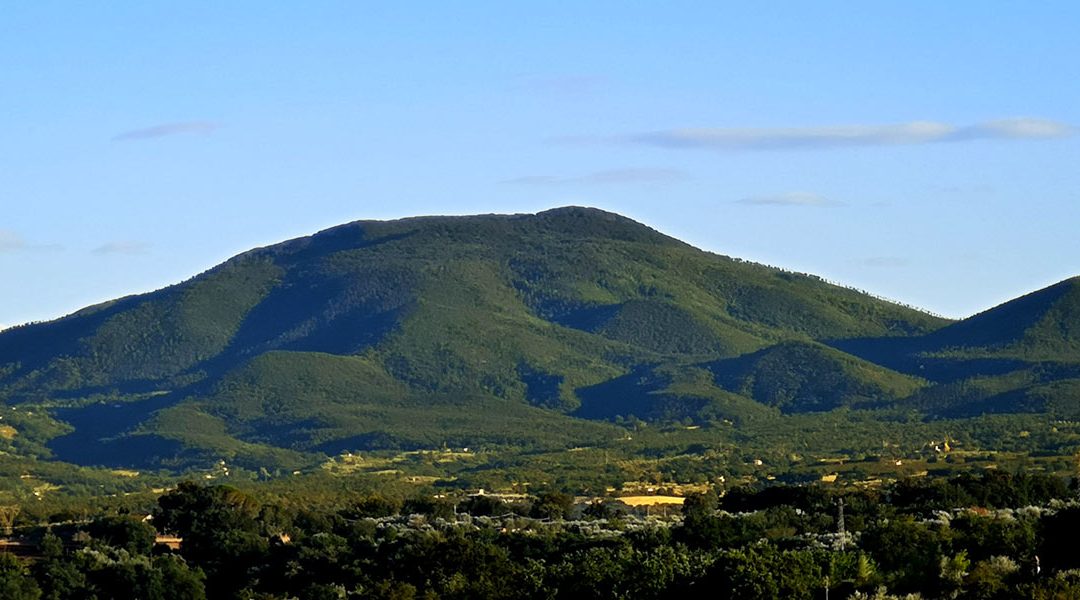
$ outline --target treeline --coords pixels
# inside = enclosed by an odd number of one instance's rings
[[[687,496],[680,520],[653,520],[621,512],[615,503],[590,503],[583,513],[569,495],[549,491],[509,505],[494,497],[364,496],[338,509],[308,509],[286,500],[260,500],[235,488],[186,483],[160,497],[150,520],[131,514],[103,515],[85,525],[39,532],[34,541],[41,550],[30,561],[0,553],[0,599],[262,600],[368,598],[671,598],[810,599],[890,597],[979,599],[1080,597],[1080,555],[1072,550],[1080,531],[1080,505],[1074,501],[1075,487],[1053,476],[989,472],[948,478],[905,481],[879,489],[833,489],[820,486],[780,486]],[[177,552],[154,542],[159,533],[183,538]]]

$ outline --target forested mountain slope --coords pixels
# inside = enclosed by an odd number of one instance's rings
[[[626,418],[735,423],[793,413],[917,402],[947,378],[925,373],[918,360],[954,365],[972,361],[1065,361],[1076,354],[1077,283],[1072,281],[958,324],[800,274],[704,252],[617,214],[572,206],[531,215],[488,215],[357,222],[248,252],[176,286],[95,306],[54,321],[0,332],[0,400],[11,405],[39,406],[74,430],[49,442],[57,458],[87,463],[173,463],[193,456],[230,455],[257,463],[295,455],[381,447],[422,447],[472,443],[565,446],[624,435],[608,422]]]

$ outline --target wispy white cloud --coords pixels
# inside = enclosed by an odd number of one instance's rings
[[[558,185],[593,185],[673,182],[688,179],[689,175],[685,172],[677,169],[663,168],[626,168],[593,172],[584,175],[572,176],[534,175],[503,180],[501,183],[519,185],[549,186]]]
[[[0,229],[0,253],[15,252],[46,252],[62,250],[62,246],[58,244],[45,244],[33,243],[25,239],[19,234],[13,231]]]
[[[753,196],[744,198],[737,201],[742,204],[757,206],[790,206],[813,207],[828,207],[843,206],[844,203],[830,199],[822,195],[810,192],[796,191],[785,193]]]
[[[151,246],[149,243],[140,241],[112,241],[95,248],[92,252],[99,255],[113,255],[117,254],[128,255],[132,255],[145,254],[149,252]]]
[[[1080,134],[1080,128],[1061,122],[1038,118],[1022,117],[991,121],[964,126],[932,121],[917,121],[895,124],[765,128],[689,128],[662,130],[599,138],[573,137],[559,139],[570,142],[602,141],[612,143],[646,145],[677,149],[764,150],[811,149],[865,146],[884,146],[989,140],[1040,140],[1066,138]]]
[[[9,252],[23,249],[27,247],[26,241],[19,235],[15,232],[8,230],[0,230],[0,252]]]
[[[1080,131],[1077,127],[1056,121],[1037,118],[1013,118],[997,120],[958,129],[954,135],[955,139],[1050,139],[1067,137],[1075,135]]]
[[[194,134],[207,135],[213,133],[221,127],[218,123],[203,121],[192,121],[188,122],[181,122],[167,123],[123,132],[113,137],[113,141],[131,141],[152,139],[175,135],[188,134]]]

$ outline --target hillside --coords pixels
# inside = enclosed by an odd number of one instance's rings
[[[965,358],[1008,358],[1034,362],[1080,362],[1080,277],[1066,280],[1011,301],[922,337],[919,350],[924,354]]]
[[[924,335],[905,338],[871,338],[839,340],[829,342],[837,348],[900,371],[932,380],[938,384],[920,391],[903,403],[937,417],[967,417],[988,413],[1044,413],[1069,419],[1080,413],[1076,384],[1080,379],[1080,278],[1070,278]]]
[[[704,252],[617,214],[571,206],[531,215],[487,215],[356,222],[239,255],[197,277],[162,290],[94,306],[51,322],[0,332],[0,399],[13,406],[40,407],[57,420],[35,437],[36,449],[47,443],[56,458],[87,464],[177,464],[221,455],[254,464],[291,464],[346,450],[488,444],[546,448],[621,438],[624,419],[705,424],[761,422],[785,414],[848,408],[922,405],[933,396],[925,381],[948,382],[925,369],[927,360],[954,369],[973,361],[1065,360],[1076,347],[1075,280],[1018,302],[956,324],[804,275]],[[1045,376],[1030,383],[1044,387],[1058,378]]]
[[[709,367],[719,385],[728,391],[748,397],[768,406],[773,406],[784,412],[802,412],[825,411],[841,407],[869,407],[886,404],[909,396],[924,386],[925,382],[859,359],[819,344],[806,342],[786,342],[743,356],[712,363]]]

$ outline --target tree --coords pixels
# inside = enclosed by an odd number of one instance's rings
[[[397,514],[402,509],[402,504],[398,501],[377,494],[373,494],[362,499],[353,504],[345,513],[351,518],[378,518],[391,516]]]
[[[508,513],[510,510],[506,503],[495,497],[487,495],[475,495],[470,497],[459,505],[460,509],[474,516],[495,516]]]
[[[573,507],[574,499],[571,495],[555,491],[548,491],[539,493],[536,501],[533,505],[531,511],[531,516],[544,519],[562,519],[568,516]]]
[[[163,530],[182,536],[181,555],[193,564],[203,569],[206,574],[208,587],[225,596],[244,587],[254,566],[264,563],[269,544],[257,519],[260,512],[260,505],[246,494],[228,486],[205,487],[192,482],[183,482],[174,490],[160,497],[152,520]]]
[[[925,524],[915,521],[910,515],[881,522],[867,529],[863,534],[860,544],[872,557],[884,572],[889,573],[889,585],[909,589],[920,589],[925,587],[927,574],[940,573],[942,553],[942,541],[939,535]]]
[[[966,580],[967,596],[978,599],[990,599],[1003,596],[1008,588],[1008,580],[1018,573],[1020,568],[1016,562],[1006,556],[996,556],[986,559],[975,564]]]
[[[718,506],[719,501],[715,492],[709,491],[701,493],[691,493],[686,495],[682,507],[682,512],[686,526],[693,526],[710,517],[714,516]]]
[[[13,555],[6,553],[0,553],[0,598],[7,600],[38,600],[41,596],[41,590],[22,561]]]
[[[402,508],[402,513],[407,514],[420,514],[429,516],[435,518],[440,518],[448,520],[452,519],[455,514],[455,506],[453,502],[449,500],[441,498],[433,498],[429,496],[418,496],[406,500]]]
[[[793,600],[810,600],[824,587],[825,575],[819,563],[821,557],[805,551],[780,551],[771,546],[765,545],[745,549],[725,551],[719,554],[716,562],[711,566],[706,580],[706,589],[719,591],[718,597],[738,598],[742,600],[760,600],[782,598]]]
[[[943,589],[950,592],[952,597],[957,597],[966,577],[971,564],[965,551],[962,551],[950,557],[943,556],[940,560],[940,577]]]
[[[122,515],[100,517],[91,522],[87,529],[92,538],[99,540],[110,546],[124,549],[133,554],[149,554],[154,546],[156,535],[155,529],[144,521],[135,517]]]
[[[1071,569],[1080,568],[1080,556],[1075,551],[1076,540],[1080,537],[1080,508],[1074,507],[1069,507],[1058,511],[1054,514],[1043,518],[1040,529],[1042,538],[1038,553],[1042,561],[1044,568],[1057,569]]]
[[[612,503],[602,500],[595,500],[587,505],[584,511],[584,515],[592,519],[600,520],[601,519],[609,519],[617,516],[617,510],[613,507]]]
[[[42,558],[33,565],[33,574],[42,587],[42,597],[46,600],[59,600],[78,597],[76,594],[87,587],[87,580],[85,572],[65,553],[62,542],[59,537],[51,533],[47,533],[42,540],[41,547]]]

